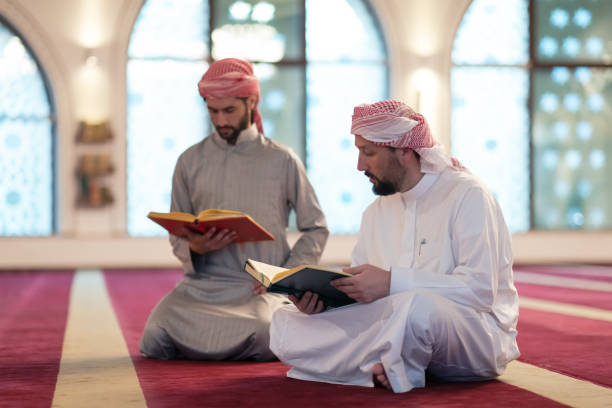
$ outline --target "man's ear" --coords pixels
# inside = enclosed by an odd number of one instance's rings
[[[259,100],[259,99],[258,95],[254,94],[253,94],[247,97],[247,105],[251,111],[252,110],[255,109]]]
[[[409,148],[396,148],[395,152],[398,159],[402,165],[406,166],[415,160],[416,156],[413,150]]]

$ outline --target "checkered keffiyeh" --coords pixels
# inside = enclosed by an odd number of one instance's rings
[[[448,166],[458,170],[465,169],[458,160],[448,156],[441,145],[434,140],[428,124],[423,115],[415,111],[403,102],[395,100],[385,100],[371,104],[367,104],[356,106],[352,117],[351,133],[360,136],[377,145],[398,148],[408,148],[417,152],[421,158],[421,166],[423,171],[440,171]]]
[[[354,108],[351,133],[356,134],[378,145],[388,146],[398,148],[409,148],[414,149],[424,147],[431,147],[435,144],[428,125],[424,117],[400,101],[394,100],[386,100],[369,105],[361,105]]]
[[[213,62],[201,79],[198,84],[199,92],[203,98],[227,98],[231,97],[244,98],[254,94],[257,96],[257,103],[259,102],[260,92],[259,83],[254,74],[251,62],[233,58],[228,58]],[[259,132],[263,134],[263,128],[262,119],[257,106],[252,112],[254,121],[257,126]]]

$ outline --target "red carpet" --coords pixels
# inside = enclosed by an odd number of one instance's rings
[[[242,362],[238,363],[217,362],[165,361],[148,360],[140,356],[137,350],[138,340],[149,312],[159,299],[172,288],[181,276],[179,272],[167,271],[139,271],[128,270],[105,272],[107,287],[132,357],[147,402],[150,407],[180,406],[185,408],[206,406],[217,407],[259,407],[263,406],[276,407],[350,406],[355,407],[400,407],[417,406],[440,407],[462,407],[486,403],[500,407],[554,407],[562,405],[522,389],[495,381],[476,383],[431,383],[424,389],[417,389],[405,394],[396,394],[383,390],[298,381],[286,378],[285,373],[288,368],[279,362],[265,363]]]
[[[547,369],[610,387],[612,387],[612,323],[554,313],[521,308],[518,327],[519,332],[518,343],[522,354],[519,360]],[[608,292],[530,284],[517,282],[516,285],[520,296],[552,301],[587,306],[612,311],[612,293]],[[605,276],[593,276],[581,275],[575,272],[581,271],[585,274],[594,271],[601,273],[607,269],[600,267],[594,269],[590,267],[539,267],[535,268],[516,268],[521,270],[549,275],[568,277],[589,278],[599,280],[609,278]]]
[[[49,407],[52,400],[59,368],[69,303],[69,296],[73,273],[69,271],[46,271],[42,272],[16,271],[1,271],[0,276],[0,407]]]
[[[519,333],[518,342],[521,353],[519,360],[528,363],[577,378],[583,379],[612,388],[612,323],[523,308],[520,313],[518,328]]]
[[[515,282],[519,295],[531,298],[579,305],[608,310],[612,310],[612,292],[608,292],[549,286],[526,283]]]
[[[612,267],[596,266],[586,266],[583,265],[579,266],[518,266],[514,267],[514,271],[519,272],[527,272],[553,276],[577,279],[592,280],[607,282],[612,282]]]

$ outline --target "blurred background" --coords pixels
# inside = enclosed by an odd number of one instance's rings
[[[172,171],[179,153],[212,132],[205,106],[197,91],[197,82],[212,60],[234,56],[252,61],[263,93],[260,104],[266,136],[290,146],[303,160],[332,232],[321,263],[348,264],[363,210],[374,199],[368,179],[356,170],[357,153],[349,131],[353,106],[388,98],[401,99],[425,115],[437,140],[494,190],[512,232],[516,263],[612,263],[612,162],[612,45],[612,0],[59,0],[0,0],[0,269],[25,268],[177,266],[164,230],[145,217],[149,211],[169,212]]]

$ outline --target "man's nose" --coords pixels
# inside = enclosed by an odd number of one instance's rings
[[[358,157],[357,166],[358,171],[363,171],[367,170],[367,167],[365,161],[360,154]]]
[[[221,127],[226,126],[228,123],[227,116],[222,113],[219,113],[215,115],[215,118],[213,118],[214,123],[215,121],[216,126]]]

